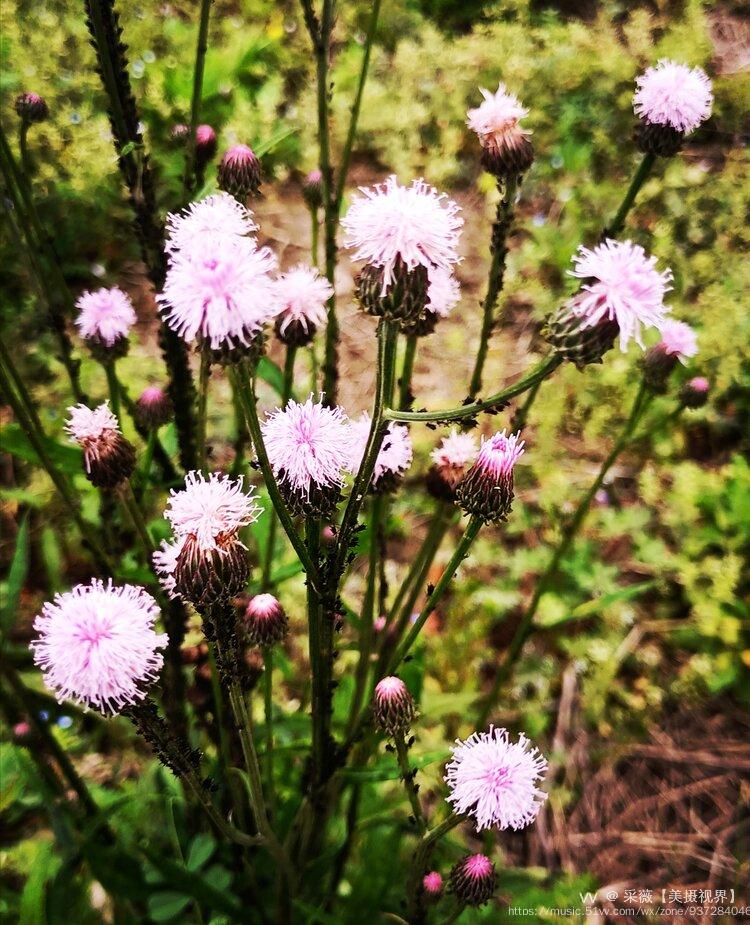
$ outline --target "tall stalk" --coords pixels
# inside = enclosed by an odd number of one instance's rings
[[[411,385],[418,342],[418,338],[416,334],[406,335],[403,360],[399,385],[399,400],[398,405],[399,409],[406,410],[411,407],[413,400],[411,389]]]
[[[642,414],[649,405],[651,396],[642,381],[628,417],[610,452],[602,463],[595,479],[579,503],[571,519],[563,529],[561,539],[556,547],[547,567],[536,583],[535,591],[498,668],[489,692],[480,702],[477,724],[479,730],[485,726],[502,687],[509,677],[525,643],[533,631],[533,622],[543,595],[548,591],[557,574],[560,564],[572,545],[588,513],[596,493],[601,487],[608,472],[630,440]]]
[[[623,228],[628,214],[635,202],[638,193],[651,172],[656,162],[656,155],[649,153],[644,155],[634,175],[622,201],[612,221],[602,234],[602,238],[612,238],[617,236]]]
[[[193,79],[189,128],[186,151],[185,166],[183,180],[183,192],[186,196],[194,190],[197,184],[196,168],[196,132],[200,116],[200,112],[205,61],[208,44],[208,29],[212,0],[201,0],[199,23]]]
[[[503,286],[508,247],[507,238],[512,224],[514,203],[520,179],[516,174],[506,179],[497,207],[495,221],[493,222],[490,247],[492,256],[489,273],[487,289],[483,305],[483,314],[479,345],[469,389],[469,396],[474,399],[481,389],[483,372],[489,347],[489,341],[496,323],[495,312],[498,298]]]

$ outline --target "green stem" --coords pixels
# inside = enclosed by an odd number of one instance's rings
[[[218,759],[222,780],[226,780],[228,772],[232,765],[230,745],[227,730],[226,717],[224,699],[217,661],[215,641],[207,640],[211,690],[213,703],[214,723],[218,737]]]
[[[463,821],[463,817],[454,812],[441,823],[433,829],[424,833],[415,853],[407,885],[408,907],[408,913],[407,918],[409,922],[416,921],[421,901],[421,895],[419,887],[422,877],[426,873],[431,855],[440,839]]]
[[[274,748],[273,721],[273,646],[264,646],[263,650],[264,670],[264,704],[266,748],[265,762],[266,776],[266,790],[270,816],[273,818],[275,814],[275,799],[274,766],[273,752]]]
[[[544,573],[540,576],[530,603],[519,624],[494,678],[490,691],[481,701],[476,728],[482,729],[486,724],[502,687],[508,679],[526,641],[533,631],[533,622],[542,598],[549,588],[557,573],[559,566],[573,543],[586,517],[596,493],[601,487],[608,472],[629,441],[643,412],[650,402],[650,396],[646,389],[645,382],[641,383],[628,418],[611,451],[603,462],[594,481],[579,503],[571,519],[563,530],[561,538]]]
[[[487,356],[491,335],[496,324],[495,309],[503,285],[507,253],[507,238],[512,223],[514,202],[520,179],[517,175],[512,175],[505,182],[503,192],[497,206],[496,217],[492,227],[491,244],[492,257],[489,274],[487,290],[483,305],[483,314],[479,345],[469,390],[469,396],[474,399],[481,388],[483,371]]]
[[[269,528],[262,571],[260,590],[267,591],[272,585],[272,571],[276,545],[277,519],[272,512]],[[282,407],[286,407],[292,393],[294,377],[294,367],[297,348],[292,345],[287,345],[283,378],[281,401]]]
[[[426,829],[426,824],[414,779],[415,772],[410,767],[406,742],[403,732],[394,733],[394,741],[402,780],[410,803],[418,834],[424,836]]]
[[[157,434],[156,429],[151,428],[148,433],[146,446],[140,470],[140,480],[145,488],[148,484],[153,462],[154,452],[157,440]]]
[[[32,165],[28,149],[28,132],[30,125],[27,119],[22,118],[20,123],[19,132],[19,148],[22,167],[27,180],[30,182],[33,172]]]
[[[318,267],[319,257],[318,253],[319,229],[319,221],[318,208],[316,207],[310,209],[311,219],[311,260],[314,267]]]
[[[195,189],[197,181],[195,168],[196,160],[196,130],[199,122],[205,62],[208,40],[208,32],[210,12],[212,0],[201,0],[200,14],[193,81],[190,118],[183,183],[183,191],[185,198]]]
[[[103,365],[105,370],[112,409],[115,416],[122,425],[120,405],[120,400],[119,383],[115,371],[114,360],[106,360]]]
[[[154,549],[153,541],[148,531],[142,512],[134,494],[130,481],[127,481],[121,486],[120,495],[134,526],[144,553],[146,562],[150,567],[152,564],[152,556]]]
[[[388,421],[417,422],[449,422],[472,418],[486,410],[496,410],[502,407],[511,399],[525,392],[538,382],[550,376],[562,361],[558,355],[552,354],[545,358],[527,374],[512,385],[482,401],[476,401],[453,408],[429,412],[412,412],[390,409],[385,410],[383,417]]]
[[[512,426],[514,430],[522,430],[527,423],[529,414],[538,394],[543,380],[539,379],[529,390],[522,406],[517,411],[513,418],[513,422]]]
[[[616,237],[624,227],[626,218],[636,199],[637,195],[645,181],[651,172],[656,161],[656,155],[648,153],[644,155],[617,212],[609,226],[605,230],[602,235],[603,239]]]
[[[198,464],[204,472],[208,472],[207,461],[207,449],[206,438],[207,426],[207,408],[211,363],[211,356],[208,347],[204,346],[201,350],[198,392],[197,437],[198,449]]]
[[[367,80],[372,48],[377,27],[381,5],[381,0],[373,0],[364,43],[362,62],[354,101],[352,106],[350,119],[346,138],[342,153],[336,188],[335,201],[337,213],[343,199],[359,117],[365,85]]]
[[[29,416],[23,403],[16,395],[11,386],[11,380],[16,380],[18,376],[8,354],[4,350],[0,355],[0,387],[18,422],[26,434],[40,461],[70,512],[74,521],[91,552],[98,567],[105,573],[111,573],[112,567],[107,556],[101,547],[92,527],[84,520],[79,510],[77,500],[67,480],[54,464],[48,454],[44,442],[45,434],[34,426],[33,418]]]
[[[370,431],[362,462],[356,477],[342,518],[338,541],[335,549],[332,573],[332,581],[337,582],[343,574],[353,533],[361,507],[370,484],[375,464],[385,433],[384,410],[385,400],[392,383],[395,363],[395,351],[397,336],[397,329],[391,322],[381,319],[378,326],[378,356],[376,378],[376,393]]]
[[[428,598],[419,616],[391,659],[385,672],[386,675],[392,675],[409,652],[417,638],[422,628],[437,604],[442,598],[461,563],[466,556],[482,525],[482,521],[473,515],[467,525],[466,529],[440,578]]]
[[[406,337],[405,347],[401,375],[399,385],[399,409],[405,410],[411,407],[413,401],[413,397],[411,391],[411,384],[418,341],[417,334],[411,334]]]
[[[313,767],[313,788],[319,788],[326,779],[328,764],[328,738],[329,720],[328,713],[329,691],[326,684],[327,670],[326,659],[328,655],[324,636],[320,597],[310,582],[307,586],[308,619],[309,625],[309,652],[312,680],[312,745]],[[306,536],[308,553],[313,562],[318,562],[320,550],[320,524],[318,520],[311,518],[306,521]]]
[[[317,587],[321,586],[318,568],[311,558],[304,543],[299,537],[287,507],[281,495],[266,452],[257,411],[257,399],[254,385],[251,381],[247,369],[244,365],[239,365],[231,373],[235,380],[239,397],[246,417],[250,434],[268,492],[277,515],[289,539],[305,569],[309,581]]]

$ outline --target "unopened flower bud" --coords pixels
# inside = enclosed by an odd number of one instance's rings
[[[383,678],[376,686],[373,699],[373,713],[377,724],[380,729],[392,735],[404,732],[408,730],[414,718],[415,712],[415,706],[413,698],[405,684],[400,678],[393,676]]]
[[[177,557],[173,575],[175,592],[200,609],[228,600],[242,592],[250,578],[250,569],[246,547],[234,536],[221,541],[213,548],[203,548],[195,538],[189,536],[184,542]]]
[[[177,145],[184,145],[186,142],[189,135],[189,128],[186,124],[178,123],[173,125],[170,131],[170,140]]]
[[[12,730],[14,743],[23,745],[28,744],[33,738],[31,725],[26,721],[20,721],[13,726]]]
[[[210,125],[202,124],[197,127],[195,137],[196,149],[196,161],[199,166],[204,166],[213,158],[216,153],[217,147],[217,137],[215,131]]]
[[[157,386],[149,386],[142,392],[135,405],[134,416],[140,425],[150,430],[155,430],[172,420],[174,410],[172,401],[164,390]]]
[[[32,92],[25,92],[16,97],[15,104],[15,109],[20,118],[29,124],[42,122],[49,116],[49,110],[46,101],[39,94]]]
[[[262,593],[251,598],[245,610],[245,624],[249,641],[254,645],[261,646],[268,646],[279,642],[288,632],[288,618],[282,606],[276,597],[267,593]]]
[[[322,530],[320,539],[323,546],[327,548],[330,548],[334,546],[336,542],[336,533],[331,525],[325,525]]]
[[[424,875],[422,882],[422,886],[423,892],[428,901],[434,902],[438,900],[442,894],[443,890],[443,879],[440,873],[436,871],[431,871]]]
[[[261,172],[260,161],[251,148],[243,144],[237,144],[229,149],[224,155],[217,169],[217,179],[219,188],[242,201],[251,196],[257,196],[260,190],[261,180]]]
[[[70,415],[66,424],[66,430],[69,435],[84,451],[84,462],[87,479],[98,488],[113,489],[129,478],[135,468],[136,456],[133,446],[122,436],[117,419],[106,402],[92,410],[82,404],[69,408]]]
[[[694,377],[683,385],[680,391],[680,399],[683,405],[690,409],[697,409],[704,406],[707,403],[710,386],[708,379],[704,377]]]
[[[499,522],[505,520],[511,509],[514,493],[514,483],[513,472],[515,464],[524,452],[524,442],[520,440],[520,432],[509,436],[503,431],[483,441],[476,460],[457,487],[457,502],[466,513],[477,517],[485,522]]]
[[[323,179],[321,171],[317,169],[308,173],[304,179],[302,185],[302,195],[310,209],[316,210],[321,207],[323,200]]]
[[[495,890],[497,878],[493,862],[486,856],[482,854],[474,854],[461,859],[451,870],[449,881],[450,892],[454,894],[458,900],[469,906],[480,906],[489,901]]]

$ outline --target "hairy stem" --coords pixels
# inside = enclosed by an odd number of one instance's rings
[[[188,194],[195,190],[197,183],[195,167],[196,163],[196,130],[199,122],[205,62],[208,43],[208,29],[212,0],[201,0],[199,23],[193,79],[190,118],[183,181],[183,192],[187,198]]]
[[[491,242],[490,246],[492,255],[487,290],[483,305],[483,314],[479,345],[469,389],[469,396],[474,399],[481,389],[483,372],[489,347],[489,342],[496,323],[495,310],[498,298],[503,286],[507,254],[508,253],[507,238],[512,224],[514,202],[520,178],[514,175],[509,177],[505,182],[502,194],[497,206],[496,217],[492,227]]]
[[[654,167],[656,160],[656,155],[648,153],[644,155],[629,186],[618,210],[609,226],[604,231],[602,235],[603,239],[616,237],[623,228],[628,214],[635,202],[638,193]]]
[[[476,727],[480,729],[486,725],[501,689],[508,679],[526,641],[533,631],[533,622],[542,598],[549,588],[563,559],[571,547],[586,517],[596,493],[602,485],[608,472],[630,440],[641,416],[651,400],[642,381],[632,406],[629,416],[611,451],[602,463],[595,479],[579,503],[572,517],[563,530],[561,538],[545,570],[538,580],[530,603],[519,624],[494,678],[491,689],[481,701]]]
[[[264,672],[264,707],[266,752],[265,757],[266,785],[267,800],[271,819],[275,814],[274,760],[273,756],[274,746],[273,723],[273,646],[263,646]]]
[[[203,346],[200,355],[200,366],[198,390],[197,442],[198,446],[197,454],[199,466],[204,472],[208,473],[206,436],[207,426],[207,413],[208,393],[211,371],[211,355],[207,346]]]
[[[409,763],[408,749],[403,732],[396,732],[393,737],[401,776],[411,808],[418,834],[424,836],[426,829],[426,824],[418,794],[418,789],[414,781],[416,771],[412,770]]]

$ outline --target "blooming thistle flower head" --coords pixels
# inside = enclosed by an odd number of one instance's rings
[[[227,150],[222,159],[217,170],[217,179],[219,188],[240,199],[245,199],[250,196],[257,196],[260,190],[261,180],[261,172],[260,161],[251,148],[243,144],[237,144]]]
[[[174,410],[171,399],[163,389],[156,385],[145,388],[137,400],[134,410],[134,415],[140,425],[149,429],[157,429],[172,420]]]
[[[167,238],[165,247],[169,254],[185,249],[199,250],[207,240],[223,241],[238,237],[244,237],[258,229],[248,209],[227,193],[221,192],[192,203],[179,213],[171,213],[167,216],[166,229]]]
[[[432,899],[436,899],[442,894],[443,888],[443,879],[441,875],[438,871],[430,871],[422,878],[422,885],[423,891],[428,898]]]
[[[670,270],[657,270],[655,257],[647,255],[643,248],[628,241],[620,242],[609,239],[592,249],[581,246],[573,259],[574,268],[569,274],[583,281],[579,292],[548,321],[547,338],[560,354],[582,366],[589,362],[598,362],[619,334],[620,348],[624,353],[632,339],[643,349],[642,328],[651,326],[661,330],[669,310],[664,303],[665,294],[671,287],[672,274]]]
[[[475,819],[477,831],[492,827],[518,830],[532,823],[547,795],[537,787],[547,770],[547,761],[522,733],[517,742],[511,742],[506,730],[490,727],[489,732],[472,734],[466,741],[457,740],[452,760],[446,767],[445,780],[451,792],[447,798],[457,813],[471,815]]]
[[[213,128],[207,124],[202,124],[197,126],[195,135],[196,153],[196,162],[200,165],[205,165],[215,155],[217,148],[217,137]]]
[[[437,499],[452,501],[456,496],[456,487],[477,455],[477,442],[472,433],[462,433],[453,428],[448,436],[443,438],[439,446],[429,454],[434,464],[429,471],[426,480],[427,490]]]
[[[284,409],[279,409],[268,415],[262,426],[262,432],[269,460],[288,503],[294,511],[310,516],[314,513],[324,517],[329,516],[339,499],[345,471],[349,469],[352,452],[352,433],[348,419],[340,407],[328,408],[310,396],[304,404],[290,400]]]
[[[30,643],[35,663],[43,670],[45,683],[55,694],[58,700],[70,699],[108,714],[116,714],[125,706],[134,704],[143,699],[150,684],[157,678],[163,663],[161,651],[167,645],[167,636],[153,631],[159,612],[156,602],[144,589],[131,585],[115,587],[111,579],[106,583],[94,578],[88,585],[80,584],[46,604],[33,625],[39,636]]]
[[[400,320],[415,320],[423,313],[427,297],[427,275],[430,268],[439,267],[448,270],[458,262],[458,240],[463,221],[459,216],[457,204],[421,180],[414,180],[409,187],[400,186],[393,175],[384,182],[369,189],[362,188],[360,196],[355,196],[342,224],[346,233],[345,246],[354,250],[353,259],[367,263],[358,280],[358,296],[364,308],[373,314]]]
[[[311,342],[317,329],[325,323],[327,318],[326,302],[333,294],[333,289],[327,279],[321,276],[316,269],[300,264],[278,277],[274,282],[275,292],[279,313],[276,320],[276,333],[280,340],[287,345],[303,346]]]
[[[650,67],[636,79],[636,90],[633,101],[635,113],[647,123],[668,126],[684,134],[692,132],[710,116],[713,98],[711,81],[702,69],[663,59],[656,66]]]
[[[692,409],[696,409],[702,407],[707,403],[710,386],[709,380],[704,377],[694,377],[684,384],[680,392],[680,400],[685,407]]]
[[[647,351],[643,359],[643,369],[646,382],[650,389],[659,395],[666,391],[670,374],[678,362],[685,364],[687,359],[696,355],[698,351],[696,332],[686,323],[668,318],[663,324],[661,330],[661,339],[658,344]]]
[[[309,208],[315,210],[319,209],[322,204],[323,194],[323,178],[320,169],[314,169],[307,174],[302,183],[302,194]]]
[[[520,432],[507,436],[505,430],[483,440],[475,462],[458,484],[456,491],[458,503],[465,512],[478,517],[485,522],[498,522],[506,519],[511,507],[514,495],[514,478],[513,473],[515,465],[524,452],[524,441],[520,440]]]
[[[87,477],[95,486],[102,488],[113,488],[131,476],[135,466],[135,452],[131,444],[122,436],[117,419],[110,409],[108,400],[93,410],[82,404],[68,408],[69,416],[65,425],[65,430],[74,442],[80,446],[84,453],[84,464]]]
[[[489,901],[495,889],[497,880],[494,863],[486,856],[482,854],[476,854],[465,857],[455,864],[450,873],[449,882],[450,891],[462,902],[469,906],[480,906]]]
[[[79,312],[75,322],[81,337],[88,341],[105,349],[111,357],[113,350],[121,354],[121,345],[127,346],[127,338],[137,318],[130,297],[118,287],[98,289],[92,292],[86,291],[77,299],[76,306]]]
[[[248,637],[251,643],[258,646],[268,646],[279,642],[288,633],[288,618],[282,606],[276,597],[265,592],[252,597],[245,608],[245,624]]]
[[[15,109],[19,117],[26,122],[30,124],[42,122],[49,116],[49,110],[46,101],[38,94],[34,92],[24,92],[17,96],[15,100]]]
[[[168,544],[155,554],[154,562],[163,581],[169,582],[168,568],[173,561],[174,591],[199,606],[235,596],[241,592],[249,576],[246,550],[238,535],[240,529],[257,520],[262,510],[253,497],[253,488],[244,492],[243,479],[212,473],[207,480],[201,472],[189,472],[185,480],[185,488],[179,491],[172,490],[165,516],[171,525],[176,544]]]
[[[374,492],[384,492],[395,488],[399,483],[412,462],[413,456],[412,442],[407,427],[393,422],[387,427],[373,470],[371,485]],[[371,419],[368,412],[364,412],[358,420],[351,423],[353,442],[352,455],[350,467],[354,473],[358,470],[362,462],[366,448],[371,427]]]
[[[182,599],[176,586],[175,573],[178,558],[184,543],[184,538],[173,541],[162,540],[159,548],[152,553],[152,562],[159,581],[163,589],[171,599]]]
[[[209,345],[212,350],[227,352],[243,347],[250,349],[264,326],[277,312],[274,286],[270,274],[276,267],[275,257],[268,247],[258,249],[252,239],[236,237],[223,240],[208,239],[184,248],[174,255],[165,282],[163,292],[158,298],[164,318],[168,325],[187,342],[199,340]]]
[[[467,114],[467,124],[478,136],[483,149],[482,164],[489,172],[501,179],[511,174],[523,173],[533,162],[533,148],[528,136],[530,132],[521,127],[520,120],[528,115],[528,110],[520,102],[516,96],[508,92],[504,84],[500,83],[497,90],[494,94],[485,89],[479,88],[484,100],[477,108],[470,109]]]
[[[372,706],[374,718],[379,728],[391,735],[407,731],[411,725],[415,714],[415,706],[413,698],[405,684],[400,678],[393,676],[382,678],[375,687]]]
[[[177,145],[184,145],[186,142],[189,135],[189,127],[183,123],[176,123],[171,128],[169,134],[170,140]]]

